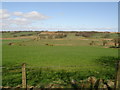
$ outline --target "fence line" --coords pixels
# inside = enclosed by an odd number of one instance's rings
[[[22,86],[23,88],[27,88],[27,83],[26,72],[26,68],[33,68],[33,67],[28,67],[30,66],[27,67],[25,63],[23,63],[21,67],[13,67],[13,69],[17,68],[22,69],[22,73],[21,71],[22,75]],[[116,69],[115,81],[114,88],[116,90],[119,88],[120,88],[120,60],[118,61],[117,61],[115,69]],[[72,66],[49,66],[44,68],[54,67],[84,67],[84,66],[88,67],[88,68],[96,66],[97,65],[76,65]],[[2,69],[7,68],[10,69],[7,67],[0,67],[0,68],[4,68]],[[37,68],[39,67],[38,66],[34,67],[35,68]],[[42,68],[43,68],[42,66],[38,68]],[[89,66],[90,66],[91,67],[89,67]]]
[[[116,73],[115,78],[116,76],[115,80],[115,84],[114,87],[115,85],[114,89],[117,90],[115,89],[120,89],[120,61],[118,61],[117,64],[116,69]],[[26,65],[24,64],[22,64],[22,86],[23,88],[27,88],[26,77],[26,69],[25,71]]]
[[[26,66],[26,68],[44,68],[57,67],[89,67],[87,68],[91,67],[99,66],[97,65],[75,65],[73,66]],[[14,68],[12,69],[22,68],[22,66],[17,67],[13,66],[14,67],[0,67],[1,68],[5,69]],[[107,67],[107,65],[103,65],[103,67]]]

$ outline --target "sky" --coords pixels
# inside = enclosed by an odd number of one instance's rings
[[[2,20],[0,23],[2,26],[2,30],[41,30],[56,31],[60,30],[75,31],[83,31],[87,30],[92,31],[117,31],[118,25],[118,3],[116,2],[3,2],[2,4],[2,8],[0,9],[0,13],[2,17],[0,17]]]

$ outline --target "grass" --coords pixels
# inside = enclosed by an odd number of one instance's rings
[[[50,39],[35,41],[31,39],[8,40],[3,40],[2,53],[3,67],[9,68],[7,69],[3,69],[4,73],[3,74],[3,85],[6,86],[16,86],[20,84],[21,84],[21,68],[18,68],[14,69],[14,67],[21,67],[22,63],[26,63],[27,64],[28,84],[36,86],[41,83],[46,84],[44,83],[49,83],[56,80],[62,80],[68,84],[69,80],[73,79],[77,80],[84,79],[90,76],[94,76],[98,78],[112,79],[114,78],[114,74],[112,73],[115,73],[114,67],[109,67],[105,66],[97,61],[97,59],[98,59],[105,56],[118,57],[118,49],[108,48],[104,48],[101,44],[100,37],[97,42],[96,40],[97,45],[91,46],[88,44],[93,40],[90,38],[86,38],[74,36],[74,34],[69,34],[66,38],[58,40],[56,39]],[[11,42],[15,43],[15,45],[9,45],[7,44]],[[55,46],[46,46],[47,42],[48,44],[52,44]],[[90,39],[88,40],[81,40],[83,39]]]
[[[105,56],[117,56],[118,53],[116,49],[103,48],[99,47],[85,46],[52,46],[33,46],[10,46],[7,45],[3,46],[3,66],[11,63],[11,65],[20,64],[24,62],[31,66],[55,66],[56,64],[61,65],[73,65],[94,64],[94,60],[98,58],[98,57]],[[34,61],[35,59],[35,63]]]
[[[26,35],[31,34],[36,35],[37,32],[21,32],[17,33],[11,32],[5,32],[7,33],[2,33],[2,38],[13,38],[14,36],[14,35],[18,37],[20,37],[20,35]]]

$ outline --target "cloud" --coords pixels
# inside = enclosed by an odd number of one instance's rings
[[[49,16],[44,15],[36,11],[33,11],[25,13],[21,12],[14,12],[13,15],[18,16],[20,16],[28,19],[35,20],[44,20],[49,18]]]
[[[3,28],[5,25],[17,26],[21,26],[21,27],[26,25],[30,25],[39,21],[46,20],[44,19],[49,19],[49,16],[44,15],[39,12],[35,11],[27,12],[15,11],[17,12],[9,12],[8,10],[4,9],[0,9],[0,19],[2,19],[0,22]]]
[[[27,13],[23,14],[23,17],[30,19],[37,20],[42,20],[50,18],[49,17],[42,14],[36,11],[34,11]]]
[[[23,14],[23,12],[14,12],[13,15],[18,16],[24,15]]]
[[[7,19],[11,16],[9,12],[8,11],[4,9],[0,9],[0,19]]]
[[[18,17],[16,18],[15,18],[11,20],[13,24],[20,25],[25,25],[33,23],[32,22],[25,18]]]

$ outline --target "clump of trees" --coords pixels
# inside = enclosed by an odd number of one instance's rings
[[[102,42],[104,47],[105,45],[106,47],[107,42],[108,44],[107,40],[103,40]]]
[[[104,35],[103,38],[110,38],[110,34],[108,33]]]
[[[17,35],[13,35],[13,37],[17,37]]]
[[[27,36],[32,36],[34,34],[27,34]]]
[[[25,34],[21,34],[23,35],[19,35],[22,36],[27,36]]]
[[[76,35],[74,36],[79,36],[86,37],[90,37],[96,32],[78,32],[74,34]]]
[[[19,36],[32,36],[34,34],[22,34]]]
[[[114,47],[119,48],[120,48],[120,37],[118,38],[114,38],[113,41],[114,43]]]
[[[91,45],[95,45],[95,41],[92,41],[88,44]]]
[[[11,31],[11,34],[16,34],[22,32],[20,31]]]
[[[63,38],[67,37],[67,34],[59,34],[54,36],[56,37],[54,38]]]
[[[112,40],[114,44],[114,46],[110,46],[110,48],[120,48],[120,37],[116,38],[115,38]]]
[[[63,38],[67,37],[67,34],[62,33],[58,33],[56,34],[40,34],[39,33],[38,38],[43,39],[52,39],[59,38]]]

